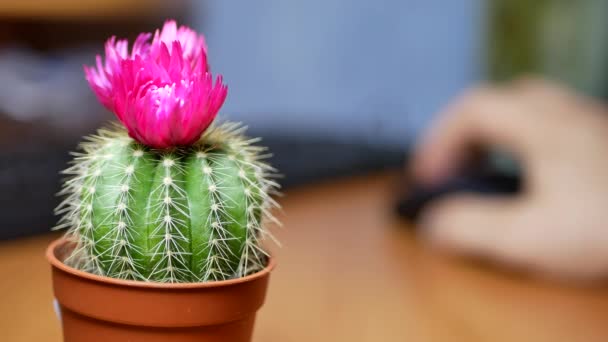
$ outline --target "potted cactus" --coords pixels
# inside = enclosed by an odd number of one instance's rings
[[[214,81],[208,67],[205,39],[187,27],[178,27],[174,21],[167,21],[161,31],[140,34],[129,51],[127,40],[108,39],[105,48],[105,61],[98,55],[96,67],[85,67],[86,78],[101,103],[115,114],[120,122],[101,129],[82,143],[70,167],[61,194],[65,198],[56,211],[61,216],[58,227],[67,229],[65,236],[49,245],[47,256],[52,266],[54,293],[59,304],[65,341],[147,341],[250,341],[256,312],[264,301],[269,275],[275,263],[260,243],[270,236],[261,222],[265,219],[275,220],[270,211],[276,204],[271,197],[279,186],[272,180],[274,169],[264,162],[265,148],[254,145],[258,140],[244,137],[244,127],[234,123],[217,124],[213,122],[227,95],[227,89],[219,75]]]

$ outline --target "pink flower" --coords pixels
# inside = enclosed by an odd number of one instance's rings
[[[175,21],[167,21],[161,31],[156,31],[150,44],[151,33],[143,33],[138,36],[129,54],[128,41],[111,38],[105,44],[105,63],[99,55],[96,60],[96,67],[85,67],[86,78],[101,103],[115,114],[126,127],[131,137],[148,146],[161,149],[177,146],[187,146],[195,143],[215,118],[227,95],[227,87],[223,85],[221,74],[213,83],[213,78],[208,69],[205,40],[203,36],[184,26],[178,28]]]

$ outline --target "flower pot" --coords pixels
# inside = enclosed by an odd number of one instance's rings
[[[271,271],[276,264],[271,257],[265,269],[247,277],[217,282],[168,284],[121,280],[91,274],[66,266],[62,261],[73,247],[66,239],[59,239],[50,244],[45,255],[52,266],[52,275],[54,294],[59,304],[63,327],[64,341],[69,342],[110,342],[128,341],[133,342],[179,342],[186,341],[209,342],[243,342],[251,340],[256,312],[263,304]]]

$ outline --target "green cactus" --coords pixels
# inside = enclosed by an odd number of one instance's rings
[[[278,190],[278,184],[273,181],[274,169],[264,162],[265,148],[253,145],[257,140],[243,137],[244,128],[235,123],[226,123],[208,129],[198,142],[192,146],[167,150],[153,150],[132,140],[122,127],[103,129],[83,143],[72,164],[65,172],[68,176],[61,193],[65,198],[56,211],[61,217],[57,228],[68,228],[66,235],[77,246],[65,262],[70,266],[93,273],[115,278],[161,282],[189,282],[222,280],[244,276],[263,268],[267,261],[267,254],[260,244],[263,239],[271,236],[262,224],[263,217],[276,222],[269,209],[279,206],[271,197]]]

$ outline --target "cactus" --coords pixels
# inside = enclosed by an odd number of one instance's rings
[[[210,127],[197,142],[190,146],[165,149],[152,149],[132,139],[124,128],[117,125],[111,128],[102,129],[83,143],[72,164],[65,172],[68,176],[61,193],[65,198],[56,211],[62,216],[57,228],[68,228],[66,236],[75,243],[75,249],[65,261],[70,266],[96,274],[122,279],[162,282],[192,282],[221,280],[245,276],[266,266],[268,254],[259,243],[270,235],[262,224],[263,217],[276,222],[269,210],[278,205],[270,196],[278,190],[278,184],[273,181],[274,169],[263,161],[266,156],[265,148],[254,145],[258,140],[244,137],[244,128],[232,122]]]
[[[170,19],[156,33],[140,33],[129,52],[127,41],[110,38],[105,45],[105,61],[98,55],[95,67],[85,67],[86,79],[100,102],[117,116],[121,124],[100,130],[82,143],[71,166],[64,172],[68,177],[60,194],[66,197],[55,211],[61,218],[56,228],[67,228],[66,238],[74,243],[74,251],[64,260],[67,265],[96,274],[121,279],[161,282],[194,282],[223,280],[247,275],[265,267],[268,255],[261,245],[262,240],[272,236],[262,227],[263,218],[277,222],[269,211],[278,204],[270,196],[278,191],[278,184],[273,181],[274,169],[263,161],[268,155],[263,147],[254,145],[258,140],[245,137],[243,127],[236,123],[212,124],[227,95],[227,89],[219,74],[214,83],[207,59],[207,49],[204,37]]]

